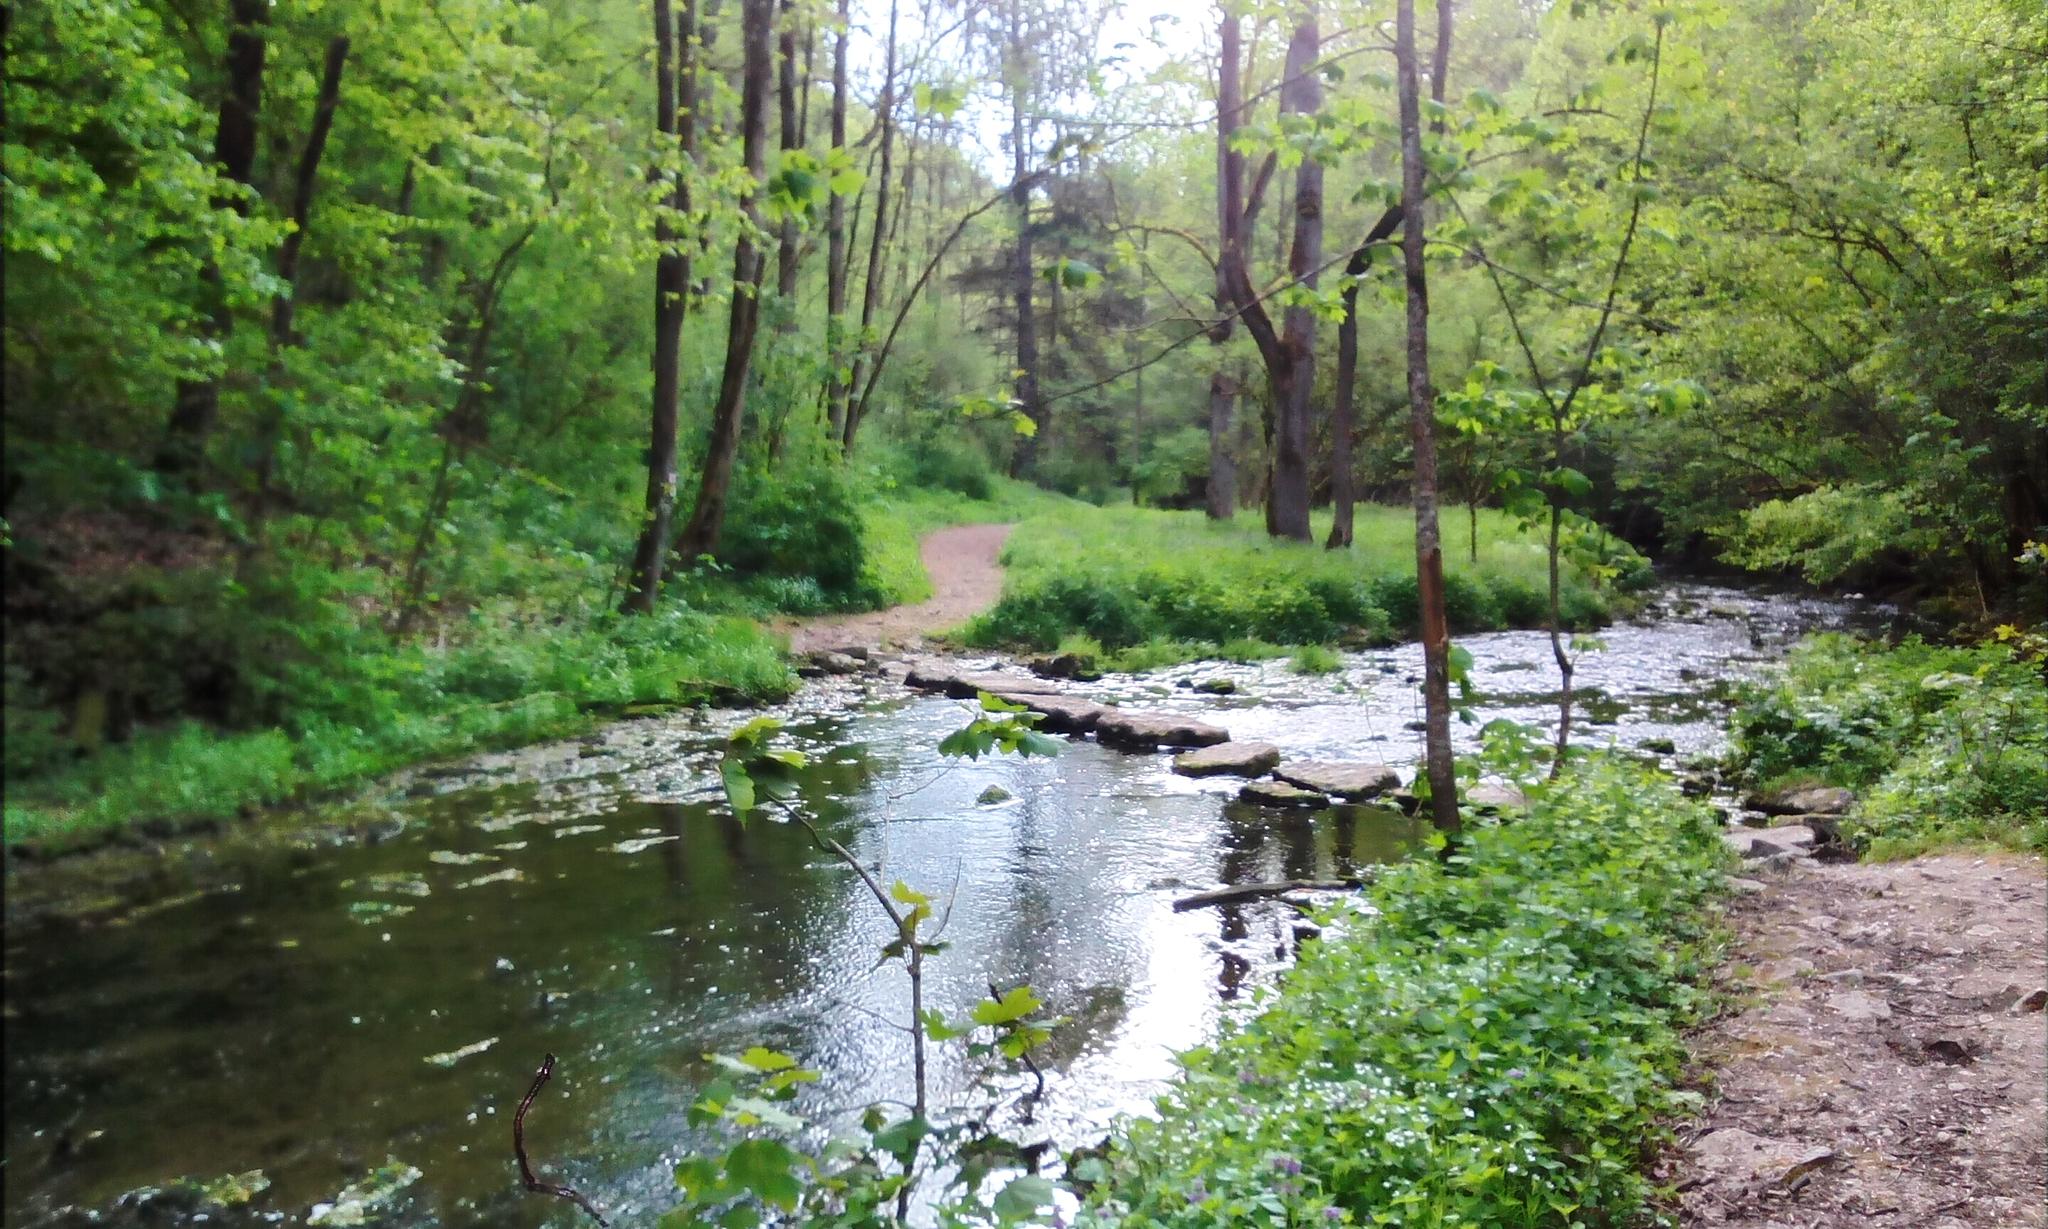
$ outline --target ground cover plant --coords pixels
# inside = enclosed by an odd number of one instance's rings
[[[1004,551],[1006,586],[998,605],[965,627],[961,637],[975,646],[1054,649],[1070,634],[1086,635],[1103,648],[1155,664],[1208,656],[1238,656],[1218,649],[1239,640],[1281,645],[1330,645],[1345,641],[1384,642],[1413,635],[1418,620],[1411,524],[1407,511],[1367,506],[1358,511],[1353,547],[1343,552],[1267,537],[1249,515],[1218,523],[1197,513],[1128,508],[1070,510],[1034,517],[1021,524]],[[1452,558],[1446,578],[1447,613],[1455,631],[1539,626],[1544,622],[1547,559],[1541,538],[1504,512],[1480,511],[1477,559]],[[1568,562],[1560,603],[1568,627],[1600,626],[1629,605],[1629,591],[1649,580],[1648,564],[1622,542],[1596,533],[1587,546],[1615,575],[1597,580],[1594,567]]]
[[[1892,647],[1839,635],[1823,635],[1805,642],[1771,678],[1747,689],[1731,722],[1733,766],[1757,789],[1819,783],[1850,788],[1860,796],[1841,833],[1851,844],[1876,856],[1901,857],[1963,842],[2048,852],[2048,683],[2039,660],[2028,660],[2003,641],[1968,647],[1937,646],[1914,637]]]
[[[1394,1225],[1409,1227],[1623,1225],[1646,1220],[1651,1191],[1640,1170],[1669,1117],[1692,1103],[1676,1083],[1683,1051],[1678,1031],[1704,1003],[1696,980],[1715,952],[1711,911],[1726,856],[1711,816],[1652,774],[1596,756],[1555,782],[1531,787],[1532,810],[1510,822],[1475,824],[1447,864],[1426,857],[1390,870],[1361,899],[1365,908],[1333,910],[1331,927],[1252,1013],[1229,1019],[1217,1041],[1183,1056],[1184,1072],[1155,1119],[1128,1123],[1104,1157],[1081,1161],[1075,1176],[1095,1183],[1079,1223],[1093,1226]]]

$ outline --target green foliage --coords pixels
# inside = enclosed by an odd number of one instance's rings
[[[275,725],[239,732],[188,721],[139,729],[132,738],[88,754],[67,738],[59,749],[40,748],[34,765],[10,766],[5,839],[64,843],[90,839],[122,826],[151,821],[182,823],[228,819],[249,810],[353,786],[412,763],[573,733],[635,703],[703,703],[720,694],[773,700],[791,692],[795,682],[773,643],[752,623],[672,609],[644,620],[584,612],[571,628],[503,623],[478,614],[462,640],[446,647],[366,645],[357,656],[309,657],[287,663],[270,698]],[[9,731],[26,722],[48,737],[54,718],[9,704]]]
[[[2022,661],[2004,644],[1959,648],[1933,646],[1913,638],[1891,649],[1837,636],[1821,636],[1802,645],[1771,680],[1748,688],[1731,720],[1732,754],[1741,771],[1756,784],[1815,781],[1856,789],[1862,800],[1843,830],[1846,838],[1880,856],[1905,856],[1947,844],[1980,842],[2048,850],[2048,691],[2038,664]]]
[[[1198,514],[1119,509],[1041,517],[1021,525],[1005,552],[1006,588],[999,605],[970,624],[964,636],[976,645],[1050,648],[1077,632],[1115,652],[1161,641],[1212,644],[1246,638],[1286,645],[1330,644],[1346,638],[1380,643],[1418,620],[1407,513],[1363,507],[1354,551],[1342,553],[1268,539],[1247,525],[1210,523]],[[1484,513],[1480,521],[1486,528],[1478,571],[1452,570],[1445,585],[1450,617],[1456,630],[1492,630],[1508,625],[1509,612],[1533,622],[1545,617],[1534,587],[1543,575],[1541,547],[1497,513]],[[1572,569],[1562,605],[1568,624],[1582,628],[1605,622],[1617,601]]]
[[[1694,1102],[1676,1088],[1684,1051],[1679,1032],[1704,1002],[1695,981],[1712,946],[1701,910],[1717,889],[1725,853],[1705,809],[1677,798],[1668,783],[1601,759],[1552,784],[1528,786],[1533,806],[1524,818],[1472,827],[1448,866],[1424,859],[1390,870],[1368,893],[1374,912],[1347,909],[1255,1014],[1231,1018],[1217,1042],[1184,1055],[1185,1072],[1153,1120],[1130,1122],[1112,1148],[1078,1224],[1136,1226],[1359,1224],[1417,1226],[1623,1224],[1647,1209],[1651,1193],[1640,1169],[1673,1115]]]
[[[1297,674],[1314,676],[1339,672],[1343,667],[1342,658],[1334,651],[1319,645],[1305,645],[1296,651],[1290,663],[1290,669]]]
[[[738,484],[717,559],[741,579],[757,578],[785,582],[808,582],[830,608],[865,609],[874,607],[877,595],[867,589],[862,515],[846,473],[834,465],[820,463],[751,472]],[[817,608],[799,613],[822,613]]]

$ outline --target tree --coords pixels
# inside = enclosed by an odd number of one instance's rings
[[[775,0],[743,0],[742,161],[749,180],[741,198],[741,228],[734,245],[732,295],[724,363],[695,507],[679,538],[679,551],[686,560],[714,553],[723,529],[738,448],[748,378],[759,321],[759,297],[765,261],[758,246],[759,210],[756,193],[764,175],[768,100],[773,62],[771,40]]]
[[[651,434],[648,464],[645,519],[632,557],[625,610],[648,614],[656,606],[669,547],[678,476],[678,408],[682,328],[686,317],[691,255],[676,233],[674,219],[687,216],[689,209],[688,165],[694,154],[696,122],[696,0],[685,0],[680,33],[675,30],[670,0],[654,0],[653,17],[656,48],[656,131],[672,141],[683,162],[666,172],[670,187],[667,211],[657,210],[655,224],[656,248]],[[662,172],[651,167],[650,177],[659,178]]]
[[[1396,47],[1402,176],[1403,250],[1406,311],[1407,380],[1414,448],[1413,494],[1419,604],[1424,661],[1425,751],[1432,820],[1439,830],[1455,834],[1460,826],[1449,724],[1450,649],[1444,595],[1443,564],[1438,523],[1434,393],[1430,376],[1427,272],[1425,262],[1425,194],[1419,78],[1415,34],[1414,0],[1397,0]],[[1438,0],[1439,47],[1448,48],[1452,18],[1451,0]]]

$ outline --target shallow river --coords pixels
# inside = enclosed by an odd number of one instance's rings
[[[261,1169],[272,1183],[256,1205],[291,1225],[369,1168],[395,1158],[423,1171],[397,1224],[455,1226],[574,1225],[573,1208],[517,1192],[509,1120],[543,1052],[562,1059],[528,1126],[542,1176],[577,1185],[623,1224],[650,1223],[687,1136],[682,1116],[713,1052],[767,1043],[822,1069],[817,1117],[909,1093],[904,981],[894,965],[874,971],[887,926],[853,874],[814,850],[800,829],[759,818],[742,829],[727,818],[714,773],[722,733],[755,714],[706,713],[625,722],[586,740],[530,748],[400,780],[389,798],[344,812],[269,820],[228,837],[10,871],[5,967],[6,1224],[70,1223],[63,1207],[106,1206],[124,1191],[173,1178]],[[1172,1073],[1172,1053],[1204,1040],[1219,1011],[1284,965],[1294,942],[1294,913],[1279,903],[1174,913],[1175,897],[1218,884],[1334,874],[1404,855],[1421,830],[1400,813],[1368,808],[1285,814],[1237,805],[1234,780],[1189,781],[1168,772],[1169,759],[1072,742],[1055,759],[950,763],[934,750],[970,707],[860,678],[816,683],[775,713],[814,760],[798,805],[868,862],[951,903],[947,950],[929,964],[928,1002],[958,1012],[994,982],[1028,981],[1061,1016],[1046,1099],[1025,1131],[1075,1143],[1148,1102]],[[1680,584],[1580,662],[1582,745],[1672,746],[1667,763],[1718,749],[1725,683],[1776,657],[1799,632],[1848,618],[1841,604]],[[1298,757],[1384,760],[1408,771],[1418,751],[1418,648],[1348,653],[1342,673],[1304,679],[1285,663],[1192,666],[1071,686],[1075,694],[1208,718]],[[1541,632],[1469,636],[1481,716],[1549,723],[1555,677]],[[949,1060],[932,1077],[936,1103],[971,1096],[976,1072]],[[1240,692],[1210,697],[1176,684],[1222,675]],[[994,806],[976,802],[990,784],[1015,796]]]

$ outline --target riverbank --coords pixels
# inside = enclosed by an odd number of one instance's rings
[[[1253,659],[1300,646],[1385,643],[1413,637],[1417,622],[1412,511],[1369,504],[1358,509],[1355,542],[1347,551],[1270,538],[1250,512],[1228,522],[1211,521],[1200,513],[1126,508],[1075,510],[1039,515],[1020,524],[1002,553],[1008,571],[1001,601],[962,630],[962,640],[977,647],[1065,652],[1106,667],[1136,669],[1205,658]],[[1547,557],[1541,537],[1504,513],[1482,509],[1474,521],[1473,550],[1462,539],[1446,555],[1446,601],[1453,631],[1460,634],[1547,625]],[[1631,609],[1651,577],[1648,563],[1620,541],[1602,536],[1574,545],[1564,560],[1560,607],[1565,626],[1578,631],[1600,626]]]
[[[579,735],[625,716],[706,705],[757,706],[785,699],[797,688],[783,600],[809,611],[817,598],[815,586],[777,584],[774,577],[736,580],[709,574],[677,578],[673,597],[651,617],[625,617],[614,610],[617,593],[585,591],[566,605],[499,604],[439,628],[433,636],[398,642],[341,607],[328,608],[317,632],[308,629],[302,660],[271,663],[283,680],[275,706],[286,719],[248,729],[188,719],[140,726],[122,741],[77,735],[94,722],[9,699],[4,842],[14,858],[58,856],[107,844],[216,830],[265,810],[344,796],[403,769],[466,755]],[[1065,508],[1071,501],[1008,480],[992,480],[986,500],[907,490],[862,508],[861,588],[883,612],[918,608],[933,595],[933,579],[919,559],[919,543],[946,527]],[[932,611],[933,629],[962,622],[995,598],[994,551],[964,578],[969,597]]]
[[[1933,1229],[2002,1229],[2041,1225],[2048,1202],[2048,1061],[2040,1006],[2047,995],[2048,884],[2039,857],[1951,853],[1890,863],[1824,864],[1796,860],[1761,876],[1730,907],[1731,942],[1715,982],[1731,1009],[1689,1039],[1694,1073],[1708,1100],[1658,1166],[1657,1179],[1674,1189],[1683,1225],[1699,1229],[1781,1223],[1824,1229],[1862,1229],[1872,1224]]]

